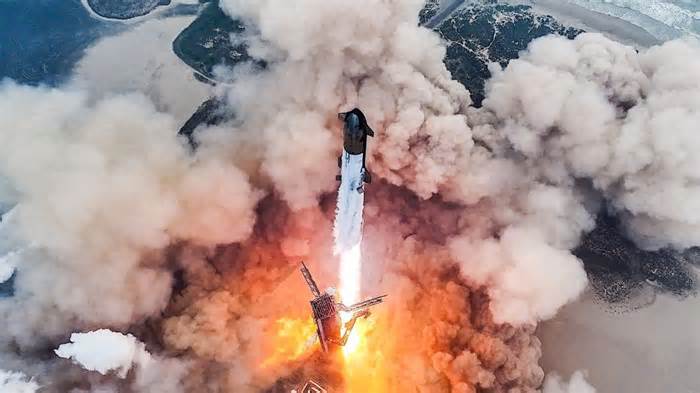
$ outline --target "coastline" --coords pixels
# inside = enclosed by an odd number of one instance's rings
[[[614,40],[640,48],[645,48],[660,44],[663,42],[641,27],[633,24],[620,18],[590,10],[580,6],[558,0],[517,0],[511,2],[531,6],[533,11],[542,14],[550,15],[563,24],[583,29],[588,32],[596,32],[601,33]]]
[[[89,3],[89,0],[80,0],[82,5],[88,12],[92,18],[106,22],[129,24],[138,23],[151,18],[155,18],[181,4],[198,4],[198,0],[171,0],[169,4],[165,5],[159,5],[151,11],[143,15],[127,18],[112,18],[104,16],[96,12]]]

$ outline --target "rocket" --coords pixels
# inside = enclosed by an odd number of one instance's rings
[[[338,117],[344,124],[343,132],[344,138],[344,150],[341,156],[338,157],[338,166],[342,174],[351,178],[345,180],[342,175],[338,175],[335,179],[341,182],[348,181],[353,182],[353,189],[360,193],[364,192],[364,183],[371,183],[371,175],[366,167],[367,137],[373,137],[374,133],[368,124],[364,114],[360,109],[356,108],[348,112],[339,113]]]

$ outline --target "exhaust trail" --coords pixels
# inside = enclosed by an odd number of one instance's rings
[[[364,199],[363,186],[364,170],[363,166],[364,154],[352,155],[345,151],[341,155],[341,182],[339,188],[334,229],[334,255],[340,255],[339,284],[339,295],[343,302],[352,303],[359,301],[360,297],[361,263],[361,250],[363,215]]]
[[[366,118],[360,109],[356,108],[350,111],[338,114],[339,119],[343,121],[343,153],[339,158],[338,165],[340,169],[340,184],[339,188],[334,229],[334,255],[340,255],[339,284],[340,282],[339,294],[342,301],[348,303],[354,303],[360,300],[361,284],[361,250],[364,196],[364,183],[371,183],[371,177],[365,166],[367,147],[367,136],[372,137],[374,133],[367,123]]]
[[[334,253],[341,254],[345,251],[349,250],[360,242],[362,237],[362,217],[364,202],[364,193],[357,190],[362,190],[363,184],[363,155],[353,155],[343,152],[341,158],[341,182],[339,188],[337,204],[335,226],[334,225],[335,248]]]

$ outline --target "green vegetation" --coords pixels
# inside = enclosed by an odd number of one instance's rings
[[[136,17],[145,15],[149,13],[159,6],[164,5],[169,5],[172,0],[88,0],[88,3],[94,12],[103,17],[115,19],[130,19]]]
[[[619,220],[609,214],[604,208],[603,213],[598,217],[595,230],[585,235],[580,245],[574,250],[574,254],[582,260],[595,294],[607,303],[623,303],[636,297],[639,292],[646,289],[648,284],[652,284],[656,291],[682,297],[692,295],[697,287],[696,276],[689,263],[697,264],[700,256],[700,248],[694,248],[681,252],[670,249],[662,249],[655,251],[642,250],[626,237],[625,230]]]
[[[513,6],[494,1],[488,1],[477,4],[473,4],[457,11],[435,29],[448,43],[447,54],[444,61],[453,76],[470,90],[475,105],[480,106],[484,97],[484,83],[489,78],[488,63],[495,62],[505,66],[509,60],[517,58],[520,51],[524,50],[531,41],[539,37],[550,34],[559,34],[572,38],[581,33],[581,30],[563,26],[557,22],[552,17],[533,14],[528,6]]]
[[[425,6],[421,11],[419,15],[419,23],[422,25],[435,16],[440,8],[440,4],[439,0],[427,0]]]
[[[213,70],[216,65],[223,65],[232,67],[242,62],[250,61],[251,59],[247,52],[247,46],[244,42],[233,43],[231,37],[240,36],[245,30],[241,22],[233,20],[220,9],[218,0],[214,0],[207,3],[198,17],[193,23],[180,33],[173,43],[173,50],[182,60],[200,74],[213,80]]]

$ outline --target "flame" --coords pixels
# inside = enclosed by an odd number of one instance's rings
[[[380,348],[382,340],[377,333],[375,320],[371,317],[358,319],[355,324],[342,351],[344,365],[345,391],[349,393],[360,393],[369,392],[378,393],[388,391],[387,375],[385,358]],[[361,293],[361,241],[341,254],[339,295],[342,302],[348,305],[359,302]],[[341,319],[344,324],[352,318],[352,313],[341,313]]]
[[[341,255],[340,268],[340,284],[339,291],[340,299],[347,305],[355,303],[360,300],[360,292],[361,288],[360,284],[361,280],[361,242],[358,242],[357,244],[348,250],[344,251]]]
[[[359,331],[358,327],[361,320],[358,320],[355,325],[352,332],[351,332],[345,345],[342,350],[343,354],[346,358],[353,354],[359,347],[362,340],[362,336]],[[352,315],[349,313],[342,313],[341,318],[344,324],[351,319]]]
[[[316,327],[312,318],[302,319],[281,318],[276,321],[276,333],[272,342],[273,353],[263,362],[263,367],[284,363],[296,360],[302,357],[313,346],[316,341],[312,341],[315,337]]]
[[[375,319],[371,317],[367,319],[358,319],[351,336],[344,350],[344,369],[345,391],[349,393],[362,393],[366,392],[379,393],[389,391],[385,356],[381,349],[382,338],[379,337]]]
[[[347,305],[355,304],[360,300],[361,264],[361,243],[359,242],[354,246],[341,254],[340,269],[340,282],[339,293],[341,301]],[[359,345],[360,339],[357,329],[353,329],[346,344],[342,349],[343,353],[346,357],[355,351]],[[352,317],[352,313],[341,313],[341,320],[344,326]]]

